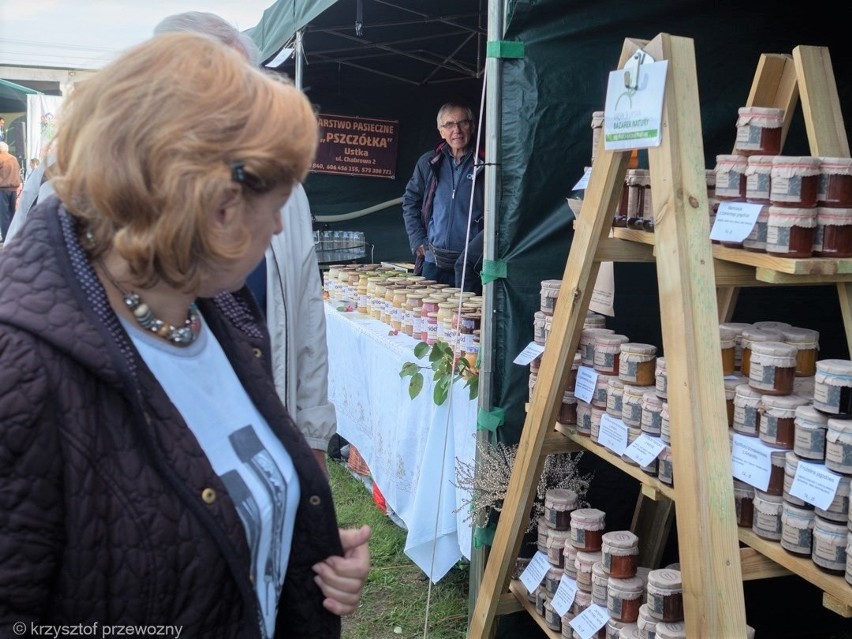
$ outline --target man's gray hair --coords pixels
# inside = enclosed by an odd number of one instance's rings
[[[0,142],[0,153],[6,153],[9,151],[9,147],[7,143],[5,142]]]
[[[463,109],[466,114],[466,119],[473,122],[473,112],[469,105],[456,101],[451,101],[442,105],[437,114],[437,123],[439,128],[442,124],[442,117],[449,111],[455,109]]]
[[[173,32],[188,32],[205,34],[214,38],[226,45],[235,49],[244,54],[253,66],[259,66],[261,61],[259,49],[252,39],[237,29],[221,17],[212,13],[195,11],[190,11],[165,17],[154,29],[154,35]]]

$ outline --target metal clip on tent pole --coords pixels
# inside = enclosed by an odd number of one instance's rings
[[[626,88],[631,91],[637,91],[639,87],[640,66],[646,61],[653,62],[653,58],[641,50],[637,50],[626,63],[624,69],[624,83]]]

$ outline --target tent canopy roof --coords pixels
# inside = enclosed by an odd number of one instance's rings
[[[479,78],[484,67],[484,45],[487,33],[487,10],[485,0],[320,0],[296,3],[292,0],[279,0],[265,12],[259,24],[246,32],[260,47],[264,60],[270,60],[284,46],[291,43],[297,30],[304,28],[305,73],[310,77],[324,76],[325,71],[358,70],[414,86]],[[288,73],[295,63],[290,59],[277,68]]]

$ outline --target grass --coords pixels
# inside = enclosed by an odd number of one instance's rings
[[[354,477],[344,465],[328,459],[331,484],[339,523],[343,527],[354,527],[369,524],[373,530],[370,544],[371,567],[358,612],[343,619],[343,639],[425,638],[432,639],[458,639],[466,637],[468,597],[468,571],[466,563],[456,566],[428,591],[430,583],[423,573],[403,552],[406,532],[379,510],[362,481]],[[427,597],[429,607],[427,620]]]

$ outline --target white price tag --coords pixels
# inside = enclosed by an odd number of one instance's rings
[[[643,433],[630,444],[624,452],[627,456],[635,461],[641,466],[648,466],[654,461],[665,448],[666,444],[658,437],[654,437],[647,434]]]
[[[798,465],[790,491],[790,494],[822,509],[827,510],[835,498],[841,476],[826,468],[824,464],[810,463],[801,460]]]
[[[592,401],[598,377],[598,373],[591,367],[580,365],[578,369],[575,387],[575,397],[579,400],[588,403]]]
[[[767,491],[771,472],[771,453],[778,450],[769,447],[762,443],[758,438],[745,436],[740,434],[734,434],[731,458],[733,477],[745,482],[762,491]]]
[[[743,241],[751,233],[763,205],[741,202],[722,202],[718,208],[710,235],[710,240],[738,243]]]
[[[544,352],[544,346],[536,343],[537,342],[530,342],[516,357],[513,361],[513,363],[521,365],[529,365],[533,360]]]
[[[526,568],[520,576],[521,581],[529,593],[533,593],[537,587],[541,584],[551,566],[545,554],[539,551],[533,557]]]
[[[590,639],[609,621],[610,617],[606,607],[596,604],[592,604],[568,623],[580,636],[582,639]]]
[[[619,456],[624,454],[628,443],[628,428],[622,420],[617,419],[606,413],[604,413],[601,418],[600,427],[598,437],[598,442]]]
[[[564,574],[560,579],[560,583],[551,603],[556,613],[561,617],[569,610],[575,598],[577,590],[576,580],[571,578]]]

